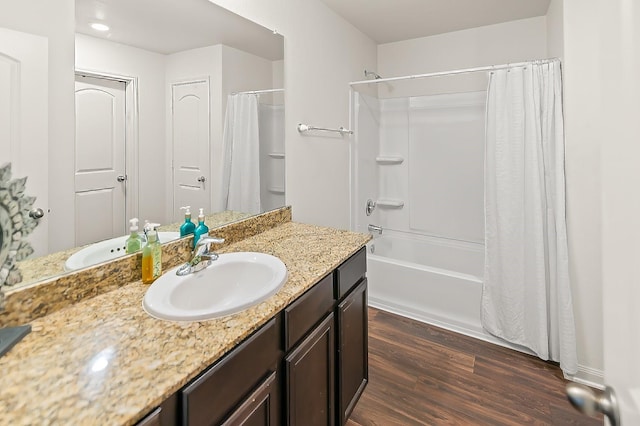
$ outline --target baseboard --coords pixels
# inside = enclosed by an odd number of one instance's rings
[[[604,382],[604,371],[585,366],[578,365],[578,372],[574,375],[564,375],[566,379],[571,381],[589,386],[597,389],[604,390],[605,387]]]
[[[375,298],[369,297],[369,306],[418,321],[432,325],[474,338],[531,355],[536,356],[533,352],[528,349],[518,345],[514,345],[497,338],[487,333],[480,328],[473,327],[467,324],[453,323],[449,320],[438,316],[432,315],[424,311],[412,309]],[[565,375],[565,379],[599,389],[604,389],[604,375],[602,370],[595,369],[590,367],[579,365],[578,372],[574,375]]]

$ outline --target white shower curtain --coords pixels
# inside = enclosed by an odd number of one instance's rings
[[[222,204],[226,210],[231,210],[255,214],[261,212],[260,189],[259,144],[258,109],[257,96],[252,94],[237,94],[228,96],[223,139],[223,171]]]
[[[577,362],[574,320],[570,288],[565,210],[564,140],[562,108],[562,86],[559,60],[494,72],[491,75],[488,89],[485,167],[485,268],[482,304],[482,320],[484,328],[491,333],[510,342],[527,347],[543,359],[558,361],[565,374],[576,374]]]

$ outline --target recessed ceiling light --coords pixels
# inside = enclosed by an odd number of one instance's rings
[[[106,25],[102,23],[91,23],[90,25],[92,29],[103,32],[107,31],[110,29],[109,26]]]

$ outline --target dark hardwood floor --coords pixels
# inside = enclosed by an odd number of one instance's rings
[[[603,420],[583,416],[571,407],[564,393],[566,383],[558,366],[528,355],[379,310],[369,308],[369,383],[348,422],[347,426],[393,425],[603,425]]]

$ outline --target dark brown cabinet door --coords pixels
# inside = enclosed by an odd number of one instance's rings
[[[337,362],[338,380],[338,402],[339,424],[344,425],[368,382],[368,355],[367,282],[365,278],[338,306],[337,311],[338,331],[338,358]]]
[[[273,372],[251,393],[229,417],[221,426],[279,426],[280,422],[278,416],[277,402],[279,390],[277,384],[276,372]]]
[[[335,424],[335,407],[334,378],[335,374],[334,315],[330,313],[285,359],[286,380],[287,426],[326,426]]]

